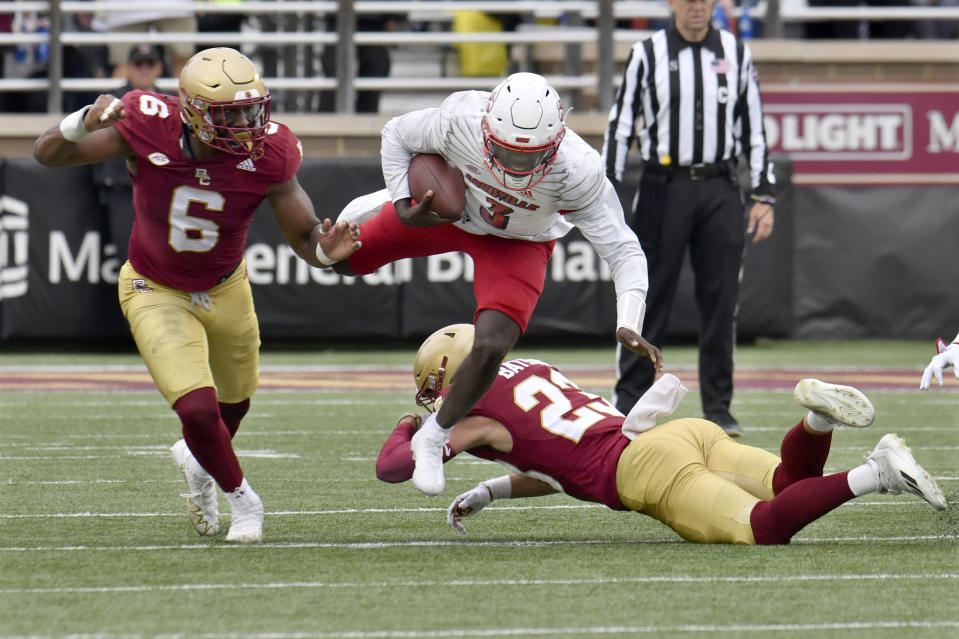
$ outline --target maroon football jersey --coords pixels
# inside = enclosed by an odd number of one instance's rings
[[[162,284],[185,291],[204,291],[212,288],[242,260],[252,217],[271,184],[285,182],[295,175],[301,163],[301,152],[298,140],[286,126],[273,122],[269,124],[263,155],[257,159],[224,153],[207,161],[196,161],[187,151],[178,97],[132,90],[122,98],[127,117],[115,125],[134,150],[137,157],[137,174],[133,179],[133,202],[135,217],[129,248],[129,259],[136,271]]]
[[[545,475],[559,483],[565,493],[578,499],[603,503],[613,509],[626,510],[619,499],[616,487],[616,469],[621,454],[630,441],[621,432],[624,416],[602,397],[584,392],[555,368],[541,361],[530,359],[517,359],[502,363],[495,383],[469,413],[494,419],[504,425],[512,434],[513,446],[511,453],[503,453],[487,447],[469,449],[469,453],[485,459],[505,462],[522,472]]]

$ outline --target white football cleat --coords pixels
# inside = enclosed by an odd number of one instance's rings
[[[869,399],[860,391],[853,387],[828,383],[816,379],[806,378],[799,381],[794,390],[794,398],[797,403],[819,415],[834,426],[841,426],[863,428],[870,426],[875,418],[875,410]]]
[[[180,495],[187,500],[187,508],[190,521],[197,533],[204,536],[212,536],[218,533],[218,503],[217,486],[214,480],[200,465],[190,451],[184,439],[180,439],[170,449],[176,464],[181,471],[188,486],[188,492]]]
[[[232,509],[232,515],[230,528],[226,536],[226,541],[242,543],[258,543],[262,541],[262,530],[264,518],[264,509],[262,501],[249,485],[245,477],[240,486],[231,493],[225,493]]]
[[[415,464],[412,480],[414,484],[420,491],[429,496],[439,495],[445,488],[445,479],[443,467],[444,448],[449,442],[449,429],[444,429],[437,423],[435,413],[429,416],[423,423],[422,427],[414,434],[411,440],[411,450]]]
[[[897,495],[907,491],[924,499],[936,509],[943,510],[948,506],[945,497],[936,480],[921,466],[916,462],[909,448],[902,439],[895,434],[888,434],[882,437],[872,452],[866,455],[866,459],[875,463],[878,469],[880,485],[880,492]]]

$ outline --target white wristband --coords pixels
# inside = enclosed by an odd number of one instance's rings
[[[322,266],[327,267],[331,266],[339,261],[331,258],[327,255],[323,249],[319,240],[318,240],[316,244],[315,250],[315,254],[318,260]]]
[[[492,500],[499,499],[507,499],[511,497],[511,479],[509,475],[507,475],[481,482],[482,485],[486,486],[490,493]]]
[[[92,105],[87,105],[79,110],[66,116],[61,122],[59,126],[62,135],[67,141],[76,143],[82,140],[91,134],[91,131],[86,128],[84,121],[84,117],[87,111],[92,108]]]
[[[628,291],[617,297],[617,328],[623,327],[628,328],[641,335],[646,306],[644,298],[634,291]]]

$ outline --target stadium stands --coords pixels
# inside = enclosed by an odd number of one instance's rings
[[[122,82],[116,79],[88,77],[64,78],[61,70],[65,47],[80,48],[119,42],[191,42],[200,47],[227,41],[261,61],[268,86],[275,92],[312,92],[335,89],[343,93],[372,90],[408,96],[413,92],[445,93],[464,88],[487,88],[496,83],[489,77],[464,76],[448,61],[453,45],[467,43],[509,44],[515,67],[547,73],[557,89],[571,92],[576,108],[607,110],[616,78],[616,66],[624,61],[630,45],[643,35],[642,26],[668,17],[666,2],[646,1],[521,0],[507,3],[492,0],[468,2],[445,0],[335,2],[331,0],[246,1],[241,8],[248,18],[237,33],[125,33],[74,29],[74,16],[139,10],[141,4],[104,0],[85,1],[29,0],[0,4],[0,14],[40,16],[33,21],[14,20],[15,24],[33,24],[32,30],[0,33],[0,46],[11,49],[41,47],[46,64],[29,77],[14,77],[9,70],[0,81],[0,91],[46,92],[48,112],[61,112],[64,93],[115,90]],[[871,78],[854,70],[858,79],[889,79],[883,70],[874,70],[871,65],[908,64],[921,66],[906,69],[910,79],[953,79],[959,66],[959,43],[943,41],[899,42],[894,48],[870,41],[818,44],[778,38],[754,42],[759,64],[800,65],[814,61],[866,66]],[[407,16],[402,30],[368,32],[346,29],[343,36],[360,47],[386,44],[420,58],[436,60],[435,75],[404,77],[402,64],[388,77],[354,78],[355,54],[341,66],[335,79],[315,72],[314,60],[324,46],[337,46],[338,34],[320,29],[315,18],[345,10],[349,15],[399,13]],[[806,7],[804,2],[762,2],[751,10],[752,17],[767,35],[780,36],[805,23],[820,20],[872,23],[891,20],[959,22],[959,7]],[[450,27],[453,13],[470,9],[497,15],[508,13],[522,17],[516,30],[479,33],[453,32]],[[194,1],[197,13],[236,12],[236,5]],[[302,110],[303,100],[284,100],[288,110]],[[827,79],[844,80],[842,73],[827,69]],[[172,89],[175,78],[161,79],[160,88]],[[803,71],[789,70],[792,81]],[[339,111],[349,112],[348,100]],[[588,97],[580,103],[580,91]]]

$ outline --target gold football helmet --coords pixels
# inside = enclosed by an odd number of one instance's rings
[[[261,155],[269,121],[271,97],[256,67],[246,56],[232,48],[219,47],[204,50],[194,55],[182,69],[179,80],[179,97],[182,117],[200,141],[223,152],[257,158]]]
[[[472,347],[474,336],[474,326],[470,324],[454,324],[438,330],[428,337],[420,347],[414,359],[414,378],[417,388],[416,403],[431,411],[442,390],[452,384],[456,371],[470,352]]]

